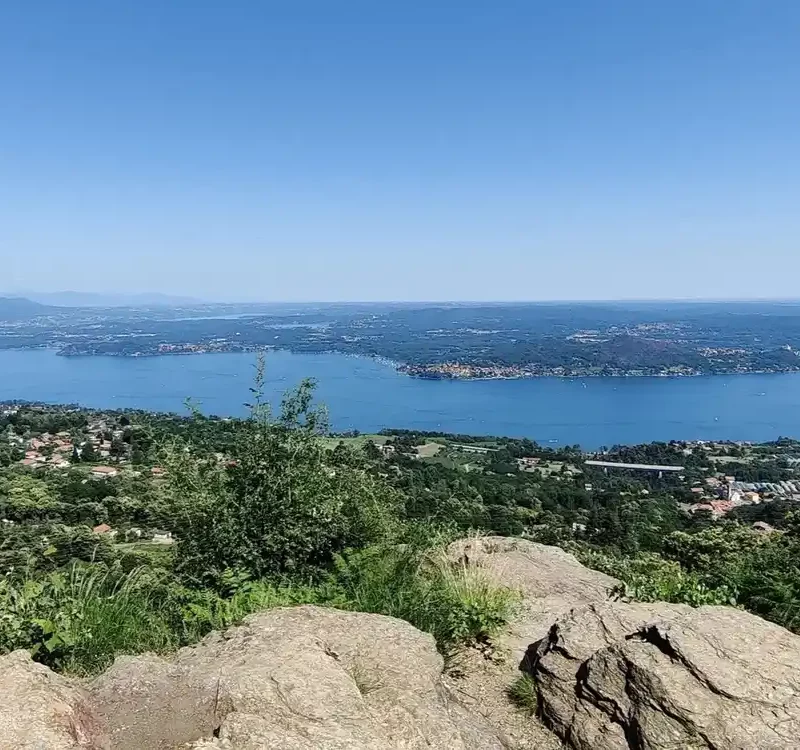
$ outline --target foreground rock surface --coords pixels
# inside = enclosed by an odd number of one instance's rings
[[[87,750],[105,750],[109,745],[98,718],[89,703],[87,694],[75,683],[54,673],[46,667],[33,662],[26,651],[16,651],[0,658],[0,748],[12,750],[73,750],[78,747]]]
[[[537,680],[541,715],[569,746],[581,750],[652,750],[672,748],[687,750],[749,750],[800,747],[800,638],[782,628],[738,609],[708,606],[694,609],[681,605],[657,604],[650,605],[610,602],[573,611],[555,623],[545,639],[530,648],[527,667]]]
[[[150,655],[121,658],[106,672],[83,688],[30,661],[26,654],[11,654],[0,666],[0,685],[6,705],[0,709],[0,748],[120,750],[152,750],[183,747],[220,747],[232,750],[410,750],[436,748],[444,750],[502,750],[498,737],[450,697],[441,678],[443,663],[431,637],[394,618],[311,607],[275,609],[248,619],[244,625],[213,636],[167,660]]]
[[[626,603],[608,599],[618,581],[584,567],[572,556],[559,549],[512,538],[488,538],[460,541],[451,547],[452,556],[482,568],[496,583],[512,586],[523,594],[521,610],[497,644],[509,654],[508,660],[471,666],[463,681],[465,695],[474,695],[471,706],[497,728],[505,728],[514,747],[549,748],[563,745],[580,750],[796,750],[800,747],[800,637],[748,613],[728,607],[691,608],[683,605]],[[518,668],[535,677],[539,720],[560,738],[560,743],[542,733],[543,725],[527,717],[528,732],[518,730],[520,717],[496,696],[520,674]]]
[[[507,690],[520,675],[519,666],[529,646],[545,636],[556,618],[569,612],[573,607],[607,600],[609,590],[618,583],[615,579],[582,566],[574,556],[558,548],[539,544],[517,538],[491,537],[477,537],[454,542],[447,551],[452,559],[477,568],[496,585],[509,587],[521,595],[518,609],[507,629],[496,637],[490,657],[482,650],[468,649],[459,658],[460,675],[449,682],[461,701],[493,727],[511,749],[518,750],[554,750],[563,745],[556,736],[536,719],[513,705],[507,697]]]
[[[759,618],[732,608],[626,603],[607,599],[615,579],[582,567],[574,557],[558,549],[515,539],[469,539],[450,546],[452,558],[521,593],[520,609],[509,627],[494,643],[467,650],[446,675],[431,637],[394,618],[313,607],[281,608],[251,617],[240,627],[216,634],[168,659],[150,655],[119,658],[109,670],[89,683],[65,678],[32,661],[24,651],[0,657],[0,750],[441,750],[719,750],[796,750],[800,745],[800,638]],[[514,708],[505,693],[523,669],[534,677],[538,701],[537,717]]]
[[[518,591],[522,596],[519,610],[501,640],[518,662],[523,658],[530,644],[545,636],[555,619],[576,607],[606,601],[610,592],[620,581],[602,573],[586,568],[572,555],[559,548],[535,543],[524,539],[505,537],[479,537],[455,542],[450,548],[450,555],[455,559],[461,558],[482,569],[493,583]]]

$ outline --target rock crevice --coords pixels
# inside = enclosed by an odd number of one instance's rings
[[[800,733],[800,693],[795,675],[800,668],[800,639],[783,629],[740,610],[723,607],[688,608],[680,605],[607,603],[574,610],[554,624],[546,638],[531,646],[523,665],[536,679],[541,717],[569,746],[581,750],[654,750],[658,748],[717,749],[794,748]]]

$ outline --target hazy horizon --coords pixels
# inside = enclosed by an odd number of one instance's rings
[[[220,4],[142,2],[117,4],[43,2],[7,8],[0,34],[0,65],[7,71],[0,117],[0,287],[121,294],[133,289],[213,300],[331,301],[352,300],[592,301],[792,298],[800,268],[800,103],[790,92],[800,90],[800,3],[746,0],[677,1],[669,4],[584,0],[559,3],[505,1],[395,6],[352,0],[335,6],[315,0],[281,7],[249,0]]]
[[[603,304],[626,303],[644,304],[673,303],[751,303],[800,304],[800,295],[789,297],[668,297],[646,298],[624,297],[620,298],[566,299],[547,298],[537,299],[354,299],[208,299],[167,292],[125,291],[91,290],[87,291],[61,290],[50,292],[39,290],[0,290],[0,298],[15,298],[32,299],[59,296],[75,296],[114,298],[163,297],[169,299],[186,299],[184,304],[219,305],[237,304],[242,305],[252,304],[259,305],[307,304],[356,305],[362,304],[435,305],[439,304],[470,305],[582,304]]]

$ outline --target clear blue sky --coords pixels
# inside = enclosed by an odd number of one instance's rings
[[[800,274],[800,2],[792,0],[560,0],[430,2],[217,0],[5,0],[0,12],[0,289],[158,291],[240,300],[547,299],[686,297],[797,297]]]

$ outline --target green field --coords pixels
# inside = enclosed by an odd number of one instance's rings
[[[351,448],[360,448],[370,440],[377,445],[384,445],[390,438],[386,436],[377,434],[363,434],[356,437],[328,437],[320,438],[327,449],[332,449],[341,442]]]

